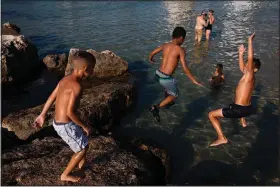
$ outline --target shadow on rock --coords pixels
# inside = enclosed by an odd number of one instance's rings
[[[139,142],[135,144],[141,145],[140,142],[145,145],[150,145],[159,149],[163,150],[167,156],[163,162],[165,166],[166,183],[180,185],[184,184],[187,171],[193,162],[193,149],[192,144],[185,139],[177,137],[172,136],[165,131],[158,128],[146,128],[148,129],[133,127],[135,128],[121,128],[114,132],[114,138],[121,142],[127,142],[126,144],[132,140],[132,142],[136,140]]]
[[[44,103],[58,83],[58,79],[56,75],[52,73],[45,71],[43,71],[41,75],[37,80],[33,82],[20,85],[15,92],[9,92],[3,88],[3,92],[2,103],[2,115],[1,113],[2,118],[13,112],[15,112],[19,111],[23,109],[29,108],[40,105],[40,104]]]
[[[4,149],[8,149],[18,145],[22,145],[24,142],[24,141],[19,139],[15,134],[14,132],[9,131],[5,128],[2,128],[1,126],[1,140],[2,150]]]

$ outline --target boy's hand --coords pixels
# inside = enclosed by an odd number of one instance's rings
[[[194,82],[193,80],[193,83],[199,86],[205,86],[200,82],[195,80]]]
[[[34,121],[32,126],[37,129],[38,128],[42,128],[43,125],[45,120],[45,115],[40,114],[35,120],[36,121]]]
[[[92,130],[93,129],[89,126],[87,126],[84,128],[82,129],[86,132],[86,136],[89,136],[91,134]]]
[[[250,41],[252,41],[255,36],[255,32],[247,39]]]
[[[243,53],[242,54],[246,51],[246,49],[242,43],[239,47],[239,53]]]

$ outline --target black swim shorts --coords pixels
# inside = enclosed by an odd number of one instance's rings
[[[230,104],[228,108],[224,108],[222,109],[222,113],[225,118],[240,118],[248,116],[254,113],[253,107],[251,105],[247,106],[243,106],[234,104]]]

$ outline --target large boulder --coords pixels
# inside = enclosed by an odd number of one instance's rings
[[[137,154],[120,149],[112,137],[107,137],[99,136],[94,138],[89,138],[89,148],[86,159],[87,166],[84,172],[80,172],[76,169],[73,174],[79,174],[84,177],[75,185],[83,186],[88,185],[164,185],[164,177],[157,174],[165,172],[158,158],[148,151],[138,150]],[[72,183],[68,182],[64,182],[60,181],[59,177],[65,168],[73,154],[68,145],[59,138],[47,137],[40,141],[37,139],[32,142],[32,144],[19,146],[14,149],[11,149],[2,151],[2,185],[28,185],[26,186],[43,185],[49,186],[68,185]]]
[[[96,86],[96,83],[91,81],[86,83],[80,103],[80,106],[77,112],[83,121],[87,124],[91,126],[99,131],[108,131],[112,125],[118,123],[120,119],[125,113],[132,104],[135,97],[136,91],[134,85],[129,83],[121,82],[110,82],[104,83]],[[23,109],[17,112],[12,113],[5,117],[2,121],[2,127],[6,128],[10,131],[13,131],[18,138],[25,140],[29,138],[32,134],[36,133],[36,129],[32,128],[32,123],[42,110],[44,104],[31,108]],[[54,108],[53,106],[47,114],[45,126],[51,126],[54,114]]]
[[[119,76],[127,72],[128,68],[128,63],[118,56],[112,52],[108,50],[104,51],[100,53],[95,51],[95,50],[90,49],[86,51],[94,55],[96,59],[96,64],[94,70],[93,76],[95,77],[102,78],[109,78]],[[65,72],[65,76],[66,75],[70,74],[73,70],[72,60],[72,56],[80,49],[71,48],[69,53],[68,62]]]
[[[6,23],[2,26],[1,41],[1,84],[18,82],[22,82],[31,79],[35,76],[37,68],[40,68],[40,64],[39,57],[37,52],[37,48],[32,44],[32,42],[20,34],[20,30],[15,24]]]
[[[64,76],[65,71],[67,64],[67,57],[65,53],[61,54],[53,54],[47,55],[44,59],[43,57],[43,61],[48,70],[49,71],[54,72],[61,77],[62,76]]]

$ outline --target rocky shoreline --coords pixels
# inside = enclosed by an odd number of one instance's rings
[[[69,54],[51,54],[40,60],[38,56],[36,47],[20,33],[20,28],[13,24],[7,23],[2,26],[2,41],[1,81],[4,95],[3,99],[4,103],[1,116],[2,152],[2,185],[67,185],[71,183],[62,183],[59,179],[59,175],[69,160],[72,153],[68,146],[58,137],[51,124],[54,111],[53,106],[49,111],[43,128],[37,131],[31,126],[35,118],[41,111],[45,101],[55,85],[63,76],[71,73],[71,56],[77,49],[70,49]],[[112,130],[117,127],[122,117],[132,109],[137,97],[136,87],[131,80],[133,75],[128,72],[128,63],[109,50],[98,53],[90,48],[88,51],[96,57],[97,62],[94,74],[90,79],[83,83],[85,88],[81,100],[78,112],[84,122],[94,127],[94,132],[89,142],[89,151],[87,158],[89,165],[83,174],[85,178],[76,185],[166,185],[166,173],[165,169],[167,153],[162,149],[149,148],[149,145],[131,143],[116,140],[109,135]]]

